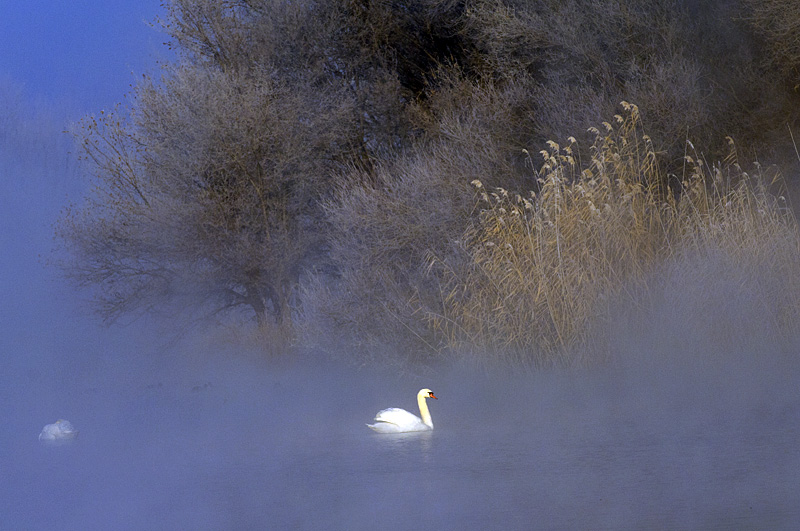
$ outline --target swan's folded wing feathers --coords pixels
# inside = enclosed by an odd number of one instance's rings
[[[403,432],[401,428],[395,424],[381,421],[376,421],[375,424],[367,424],[368,427],[377,432],[382,433],[398,433]]]
[[[420,421],[419,417],[401,408],[388,408],[378,412],[375,417],[375,421],[380,422],[385,422],[395,424],[402,424],[418,422]]]
[[[413,414],[403,409],[397,408],[388,408],[378,412],[375,418],[375,423],[367,426],[376,431],[386,433],[398,433],[416,431],[426,431],[431,428],[424,424],[420,418]]]

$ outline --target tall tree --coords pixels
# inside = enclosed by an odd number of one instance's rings
[[[67,212],[59,230],[74,254],[67,271],[81,282],[98,286],[101,312],[110,320],[130,310],[154,308],[165,300],[190,295],[214,312],[247,305],[261,322],[270,318],[284,324],[302,269],[320,260],[324,224],[318,202],[334,169],[364,147],[354,96],[346,84],[326,76],[310,58],[289,70],[281,63],[276,43],[256,39],[276,24],[275,16],[268,25],[254,3],[224,4],[180,1],[173,4],[168,27],[181,50],[180,61],[166,66],[162,80],[144,78],[135,91],[131,108],[86,119],[81,133],[85,155],[94,165],[97,187],[84,206]],[[281,13],[280,17],[297,38],[304,23],[297,13]]]

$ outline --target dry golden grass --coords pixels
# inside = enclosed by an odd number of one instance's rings
[[[575,157],[574,139],[570,138],[564,147],[550,141],[549,149],[541,152],[545,161],[537,172],[538,190],[523,196],[502,189],[486,190],[480,181],[474,181],[481,207],[479,219],[464,233],[463,246],[472,262],[465,269],[448,268],[437,258],[430,259],[431,269],[442,273],[442,312],[431,317],[433,328],[442,333],[451,349],[487,353],[505,361],[531,363],[537,366],[582,363],[587,352],[600,357],[604,352],[603,324],[614,318],[613,309],[621,302],[637,306],[659,267],[672,260],[712,253],[724,253],[731,263],[785,280],[783,292],[774,294],[775,315],[787,334],[794,325],[792,317],[800,307],[800,266],[800,238],[795,220],[781,200],[768,194],[763,176],[752,177],[741,170],[734,153],[721,166],[708,168],[697,155],[687,156],[684,178],[677,190],[667,189],[649,138],[641,129],[638,107],[623,102],[626,115],[591,131],[595,134],[591,160],[582,165]]]

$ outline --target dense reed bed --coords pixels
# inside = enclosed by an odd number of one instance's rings
[[[487,188],[478,180],[473,181],[481,213],[464,233],[463,248],[469,259],[468,266],[455,270],[432,258],[430,270],[442,273],[442,313],[430,315],[433,327],[445,337],[448,348],[538,365],[572,364],[601,359],[607,354],[607,329],[621,307],[634,308],[646,306],[649,291],[660,288],[659,273],[668,263],[688,263],[708,257],[722,257],[727,270],[706,270],[705,275],[725,275],[737,282],[754,284],[779,333],[789,336],[797,331],[794,316],[800,308],[800,236],[797,224],[784,198],[769,192],[778,183],[759,171],[748,173],[740,166],[731,140],[731,155],[718,165],[707,165],[688,142],[683,176],[661,174],[651,142],[642,129],[637,106],[623,102],[625,113],[595,130],[591,161],[577,161],[572,137],[563,146],[551,141],[541,155],[545,162],[536,169],[538,189],[522,193]]]

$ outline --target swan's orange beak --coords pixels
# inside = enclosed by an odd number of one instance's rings
[[[438,400],[438,398],[432,393],[434,392],[430,392],[429,395],[430,398],[433,398]]]

